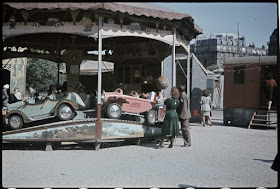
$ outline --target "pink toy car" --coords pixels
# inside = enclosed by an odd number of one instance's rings
[[[113,92],[104,92],[103,96],[104,100],[103,105],[105,108],[108,117],[115,119],[119,119],[123,114],[135,116],[141,119],[142,118],[144,117],[146,122],[149,124],[155,124],[156,121],[162,122],[164,117],[164,111],[163,106],[164,105],[160,106],[156,102],[156,93],[154,92],[150,92],[148,98],[141,98],[136,91],[132,91],[129,95],[124,95],[122,89],[118,88]]]

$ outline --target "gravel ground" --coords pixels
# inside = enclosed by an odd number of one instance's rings
[[[106,146],[98,151],[72,148],[68,149],[51,151],[35,150],[2,150],[2,187],[97,187],[173,187],[177,188],[182,187],[255,187],[276,187],[278,184],[277,177],[277,173],[270,168],[277,152],[277,132],[273,129],[251,129],[234,127],[222,126],[222,114],[219,110],[213,113],[213,127],[207,126],[203,127],[198,124],[191,124],[192,146],[187,148],[181,148],[182,143],[182,138],[178,137],[173,148],[169,150],[167,141],[164,149],[156,149],[158,143],[151,141],[145,141],[140,146],[132,145],[118,145]]]

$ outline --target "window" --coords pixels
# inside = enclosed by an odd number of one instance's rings
[[[245,67],[243,65],[242,67],[238,67],[234,68],[234,84],[244,84],[244,71]]]

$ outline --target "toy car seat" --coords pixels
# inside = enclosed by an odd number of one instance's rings
[[[149,93],[148,99],[153,102],[156,102],[156,93],[153,91]]]

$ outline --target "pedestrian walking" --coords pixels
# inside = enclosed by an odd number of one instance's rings
[[[201,96],[200,105],[201,103],[201,111],[202,121],[202,125],[204,128],[205,124],[206,117],[208,117],[207,124],[208,122],[208,125],[212,126],[212,123],[210,119],[209,120],[211,108],[211,99],[208,92],[204,88],[203,92],[203,96]]]
[[[267,101],[268,99],[268,110],[272,109],[271,108],[272,103],[273,99],[273,93],[274,87],[277,87],[277,83],[276,82],[273,78],[273,74],[271,73],[270,72],[267,76],[267,79],[265,80],[266,92],[265,90]]]
[[[166,99],[164,102],[164,104],[166,107],[166,112],[163,124],[162,132],[162,136],[159,148],[162,148],[163,146],[164,139],[167,137],[170,139],[170,143],[169,148],[172,148],[173,146],[173,142],[175,141],[175,137],[179,135],[179,123],[178,116],[176,110],[178,108],[179,104],[179,99],[178,99],[180,95],[178,90],[177,87],[172,87],[170,93],[171,97]]]
[[[179,97],[180,103],[178,109],[177,107],[177,111],[179,118],[179,120],[181,124],[181,128],[183,137],[183,140],[184,144],[180,147],[190,147],[191,145],[191,138],[189,126],[191,116],[190,109],[190,100],[188,96],[185,92],[185,86],[181,86],[178,88],[180,93],[180,99]]]

